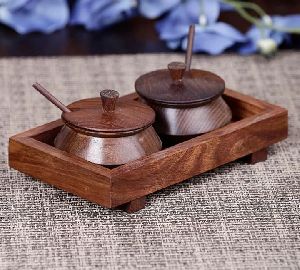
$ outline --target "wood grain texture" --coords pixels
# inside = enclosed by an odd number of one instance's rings
[[[185,71],[181,84],[174,84],[172,77],[168,69],[162,69],[147,73],[141,76],[136,80],[135,85],[136,92],[149,103],[167,106],[183,107],[199,106],[208,103],[222,95],[225,89],[225,81],[217,75],[208,71],[193,69],[189,71]]]
[[[229,123],[232,117],[230,109],[220,95],[224,92],[225,86],[225,81],[213,73],[206,71],[193,69],[186,71],[186,64],[179,62],[173,62],[168,65],[168,70],[158,70],[143,75],[137,79],[135,85],[136,91],[144,101],[156,111],[156,122],[155,126],[160,135],[185,136],[197,135],[208,132],[221,127]]]
[[[182,141],[182,135],[188,139],[195,135],[205,133],[228,124],[231,120],[232,116],[231,110],[228,105],[224,102],[223,97],[220,97],[210,103],[212,105],[205,104],[199,107],[180,109],[169,107],[158,106],[154,104],[150,104],[156,112],[156,121],[154,124],[155,128],[160,135],[170,135],[175,137],[170,140],[178,141]],[[67,106],[73,110],[78,110],[81,106],[85,108],[94,108],[99,100],[98,98],[92,98],[73,103]],[[122,97],[122,100],[127,102],[133,100],[141,102],[140,97],[135,93]],[[210,121],[205,118],[209,117]],[[233,105],[233,109],[235,109],[234,103]]]
[[[63,121],[70,127],[77,130],[82,133],[91,134],[98,136],[109,134],[119,136],[125,135],[129,132],[135,132],[149,127],[155,121],[155,112],[148,106],[137,101],[123,102],[121,101],[116,103],[116,108],[112,111],[106,112],[108,111],[103,110],[101,103],[97,104],[95,108],[83,108],[67,113],[63,113],[62,116]]]
[[[76,101],[68,105],[67,107],[73,111],[78,110],[84,108],[97,108],[98,105],[101,101],[99,97],[95,97],[93,98],[89,98]],[[139,97],[136,93],[132,93],[121,97],[120,100],[123,102],[137,101],[141,102],[140,98]]]
[[[152,104],[148,104],[155,110],[156,114],[156,121],[154,126],[158,133],[162,135],[181,136],[193,136],[211,131],[224,126],[230,122],[232,118],[232,114],[230,109],[221,96],[211,102],[198,107],[185,108],[165,107],[160,105]]]
[[[243,104],[250,104],[246,107],[247,115],[252,108],[254,108],[252,115],[224,127],[203,135],[184,142],[154,154],[142,160],[136,161],[117,168],[112,171],[112,203],[117,205],[156,191],[189,178],[195,175],[202,173],[239,158],[250,154],[286,138],[288,128],[287,111],[284,109],[229,90],[224,95],[235,101],[235,106],[241,106],[233,112],[237,113],[243,111]],[[140,181],[142,171],[143,181]]]
[[[151,126],[138,132],[128,136],[114,137],[102,137],[86,135],[85,133],[79,133],[65,125],[56,137],[54,143],[55,147],[62,150],[82,158],[93,163],[108,166],[115,166],[124,164],[159,151],[162,147],[161,141],[153,127]]]
[[[106,168],[98,166],[59,150],[47,144],[41,142],[29,137],[24,137],[16,136],[9,139],[9,165],[28,175],[41,180],[56,187],[72,193],[88,200],[102,205],[111,208],[110,186],[111,188],[110,170]]]
[[[62,115],[62,119],[65,123],[65,125],[58,134],[54,141],[54,146],[59,149],[80,157],[90,162],[107,166],[118,166],[151,154],[160,150],[163,147],[161,141],[153,127],[151,126],[155,119],[155,113],[150,107],[140,102],[132,100],[125,102],[123,101],[117,102],[120,93],[114,90],[102,90],[100,93],[102,103],[93,103],[93,106],[80,106],[73,111],[65,112]]]
[[[67,191],[107,207],[112,208],[131,202],[163,188],[183,181],[191,177],[215,168],[221,165],[254,153],[253,157],[258,157],[257,152],[287,137],[288,126],[287,111],[282,108],[230,90],[226,90],[224,97],[232,109],[234,118],[239,120],[224,127],[186,141],[140,159],[112,169],[106,168],[100,165],[96,165],[53,147],[53,141],[60,128],[63,124],[61,120],[55,121],[11,137],[9,144],[9,163],[11,167]],[[90,106],[94,99],[87,99],[70,106]],[[123,100],[130,100],[137,99],[137,94],[125,96]]]

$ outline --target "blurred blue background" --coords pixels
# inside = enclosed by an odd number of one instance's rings
[[[242,54],[257,53],[265,48],[271,50],[275,46],[284,49],[289,48],[300,49],[299,35],[290,34],[279,30],[300,28],[300,5],[299,0],[282,1],[255,0],[250,2],[256,4],[266,12],[266,16],[262,16],[261,22],[277,27],[275,30],[266,28],[262,30],[242,17],[237,11],[235,6],[216,0],[122,0],[118,1],[104,0],[0,0],[0,55],[5,56],[40,55],[74,55],[118,53],[160,52],[177,51],[184,50],[186,46],[186,37],[189,23],[196,24],[195,51],[211,54],[219,54],[225,52],[234,52]],[[249,15],[258,17],[250,8]]]

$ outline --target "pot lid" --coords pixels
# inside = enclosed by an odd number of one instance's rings
[[[222,95],[225,89],[225,83],[223,79],[215,74],[204,70],[192,69],[187,71],[185,63],[177,62],[173,62],[168,65],[168,69],[157,70],[143,75],[136,80],[135,84],[135,88],[138,94],[145,99],[151,102],[168,106],[173,106],[177,107],[184,106],[195,106],[207,103]]]
[[[100,92],[102,104],[99,104],[99,108],[90,108],[67,112],[63,112],[62,118],[65,123],[72,128],[85,133],[100,134],[106,134],[109,136],[121,136],[125,133],[134,133],[146,128],[154,122],[155,114],[153,110],[148,106],[135,101],[125,102],[118,101],[119,93],[114,90],[104,90]]]

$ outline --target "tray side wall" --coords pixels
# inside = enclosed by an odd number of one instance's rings
[[[106,176],[102,173],[97,171],[98,168],[94,169],[94,165],[78,159],[61,154],[60,151],[54,152],[50,146],[30,138],[11,137],[9,143],[9,163],[10,167],[59,188],[106,207],[111,208],[111,202],[110,189],[111,183],[110,178]]]
[[[287,122],[287,111],[274,105],[271,110],[268,108],[266,112],[247,118],[205,135],[203,135],[151,156],[147,160],[139,161],[118,168],[113,172],[112,193],[112,205],[119,205],[151,193],[199,174],[205,172],[269,146],[286,138],[288,129]]]

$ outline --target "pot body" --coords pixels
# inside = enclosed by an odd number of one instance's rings
[[[54,144],[55,147],[62,150],[75,155],[93,163],[110,166],[122,165],[130,161],[135,160],[144,156],[149,155],[160,150],[162,146],[160,139],[152,126],[149,127],[137,133],[121,137],[97,137],[81,133],[73,129],[66,125],[64,125],[55,139]]]
[[[169,107],[159,104],[160,105],[147,102],[156,112],[156,121],[154,126],[158,133],[163,135],[180,136],[189,136],[196,135],[208,132],[221,127],[227,124],[231,121],[232,117],[232,113],[229,107],[226,103],[221,96],[216,99],[206,104],[196,107]]]

